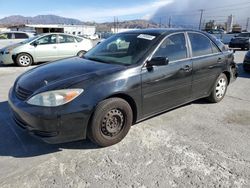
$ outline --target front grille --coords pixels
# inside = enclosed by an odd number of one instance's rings
[[[26,100],[28,97],[32,95],[32,92],[23,88],[19,86],[16,86],[15,92],[18,99],[19,98],[21,100]]]

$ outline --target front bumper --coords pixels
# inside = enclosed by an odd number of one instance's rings
[[[6,65],[10,64],[14,64],[14,62],[12,58],[12,55],[10,54],[6,54],[0,53],[0,64],[5,64]]]
[[[85,139],[87,130],[88,121],[90,116],[82,112],[70,112],[67,107],[67,112],[63,111],[62,108],[50,108],[40,107],[29,105],[25,102],[18,99],[12,89],[11,89],[9,93],[9,104],[12,114],[14,120],[18,126],[27,131],[33,136],[51,144],[63,143]]]

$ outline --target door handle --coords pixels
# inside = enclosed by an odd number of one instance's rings
[[[185,72],[189,72],[192,71],[192,67],[188,65],[186,65],[179,70],[181,70]]]

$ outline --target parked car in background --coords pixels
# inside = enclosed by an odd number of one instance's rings
[[[250,52],[249,50],[245,56],[243,64],[243,68],[244,70],[249,72],[250,70]]]
[[[229,47],[232,48],[239,48],[243,50],[247,49],[248,51],[250,48],[250,32],[244,32],[246,33],[241,33],[237,36],[231,39],[230,44],[229,42]]]
[[[51,33],[49,34],[45,34],[34,37],[17,44],[9,46],[0,50],[0,61],[4,64],[11,64],[16,63],[18,66],[25,67],[32,65],[34,63],[52,61],[69,57],[76,56],[76,55],[81,56],[85,54],[89,50],[93,47],[92,42],[88,39],[83,38],[71,35],[59,33]]]
[[[213,34],[225,34],[226,32],[222,29],[214,29],[212,30],[207,30],[208,33]]]
[[[151,29],[133,31],[117,34],[107,39],[85,54],[82,58],[78,57],[71,58],[40,66],[18,77],[9,93],[9,103],[15,122],[21,127],[31,132],[31,134],[49,143],[56,143],[67,142],[84,139],[88,137],[95,143],[101,146],[109,146],[117,143],[125,137],[133,123],[139,122],[155,115],[201,98],[207,98],[214,103],[220,102],[224,98],[228,86],[237,76],[237,69],[232,52],[221,48],[223,44],[206,33],[192,30],[176,29]],[[117,43],[117,41],[124,41],[129,44],[124,48],[119,48],[115,51],[108,48],[111,44]]]
[[[34,33],[21,32],[17,31],[10,31],[6,32],[0,33],[0,49],[7,46],[17,43],[21,42],[29,38],[34,37]]]

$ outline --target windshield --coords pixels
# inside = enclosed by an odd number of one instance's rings
[[[136,34],[134,33],[132,34],[118,34],[107,39],[102,42],[84,55],[84,58],[101,62],[113,64],[130,65],[138,63],[138,62],[145,54],[155,42],[157,39],[157,35],[140,34]]]
[[[26,44],[42,36],[37,35],[39,36],[32,37],[21,42],[19,43],[22,44]]]
[[[242,33],[237,36],[239,37],[250,37],[250,33]]]

